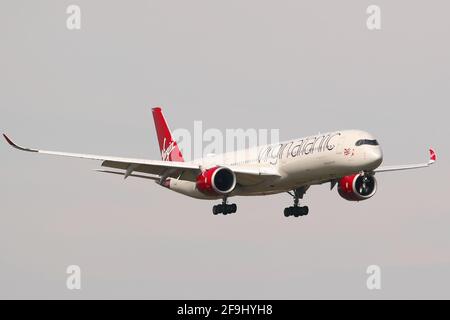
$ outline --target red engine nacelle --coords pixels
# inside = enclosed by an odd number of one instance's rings
[[[236,177],[233,171],[227,168],[223,167],[214,167],[204,171],[197,177],[196,182],[197,189],[201,192],[206,194],[215,195],[223,195],[231,193],[234,189],[236,185]]]
[[[341,178],[338,183],[338,192],[341,197],[347,200],[352,201],[360,201],[368,199],[372,197],[376,193],[377,187],[377,183],[375,177],[372,175],[365,174],[363,175],[359,173]]]

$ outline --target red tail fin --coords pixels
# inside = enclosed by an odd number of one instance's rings
[[[163,161],[174,161],[183,162],[184,160],[180,150],[179,149],[176,141],[173,140],[172,135],[165,119],[163,115],[160,107],[154,107],[152,111],[160,149],[161,155]]]

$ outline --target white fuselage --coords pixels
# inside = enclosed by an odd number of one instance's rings
[[[382,163],[382,152],[380,146],[363,144],[358,146],[356,142],[364,139],[375,141],[372,135],[366,132],[358,130],[345,130],[321,134],[278,143],[279,144],[266,145],[208,157],[192,161],[192,163],[199,164],[205,169],[217,166],[232,168],[239,167],[251,168],[262,173],[275,171],[280,175],[275,178],[252,184],[250,180],[246,185],[238,185],[229,196],[263,195],[284,192],[304,186],[318,184],[340,178],[344,176],[364,171],[372,171]],[[181,176],[179,180],[172,178],[165,186],[174,191],[199,199],[216,199],[224,196],[218,196],[205,195],[196,188],[196,182],[182,180]]]

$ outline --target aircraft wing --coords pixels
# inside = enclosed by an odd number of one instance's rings
[[[429,160],[427,163],[415,164],[406,165],[388,166],[382,166],[372,171],[375,173],[382,172],[396,171],[414,169],[427,167],[433,164],[436,160],[436,155],[435,151],[431,148],[429,150]]]
[[[53,155],[86,159],[103,161],[101,166],[112,168],[125,170],[125,177],[127,177],[133,172],[139,172],[153,175],[169,177],[177,177],[184,171],[192,172],[193,174],[201,172],[198,165],[191,164],[184,162],[161,161],[155,160],[136,159],[106,156],[86,154],[72,153],[54,151],[50,151],[28,148],[20,146],[13,142],[7,135],[3,134],[4,137],[11,146],[22,151]]]
[[[13,142],[7,135],[3,134],[6,141],[13,147],[19,150],[28,152],[52,155],[78,158],[102,161],[102,166],[110,168],[124,170],[124,172],[105,170],[100,169],[95,171],[106,173],[121,175],[125,178],[129,176],[157,180],[164,179],[170,177],[191,181],[196,181],[196,177],[201,173],[201,167],[196,164],[186,162],[166,161],[127,158],[86,154],[72,153],[34,149],[20,146]],[[278,173],[269,168],[228,167],[236,173],[237,183],[243,185],[248,185],[260,183],[268,179],[279,177]],[[146,175],[133,174],[133,172],[145,173]]]

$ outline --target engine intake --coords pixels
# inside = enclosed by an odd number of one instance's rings
[[[204,171],[197,177],[196,182],[197,189],[203,193],[217,195],[215,194],[223,195],[231,193],[234,189],[236,185],[236,177],[233,171],[227,168],[223,167],[215,167]]]
[[[341,178],[338,183],[338,192],[341,197],[347,200],[352,201],[359,201],[366,200],[370,198],[376,193],[377,189],[377,181],[373,175],[365,174],[364,175],[359,173]]]

